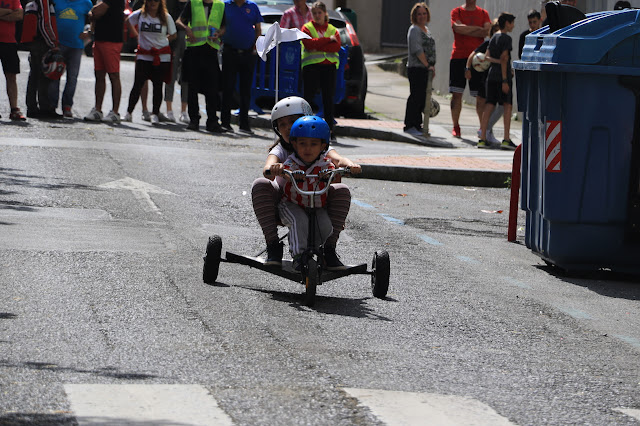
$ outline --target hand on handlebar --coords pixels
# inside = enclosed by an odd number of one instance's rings
[[[281,176],[283,173],[283,163],[275,163],[267,167],[265,167],[263,171],[264,176],[268,178],[271,177]]]
[[[348,173],[352,175],[361,173],[362,171],[361,166],[348,159],[344,157],[342,157],[338,163],[336,167],[349,169]]]

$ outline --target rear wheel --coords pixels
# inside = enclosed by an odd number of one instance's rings
[[[389,254],[385,251],[375,252],[372,263],[371,285],[373,296],[381,299],[385,298],[389,288],[390,264]]]
[[[217,278],[221,257],[222,241],[220,236],[214,235],[209,238],[207,245],[205,256],[203,257],[204,261],[203,270],[203,281],[208,284],[214,284]]]

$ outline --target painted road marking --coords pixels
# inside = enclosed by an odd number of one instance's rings
[[[147,204],[149,210],[158,214],[161,214],[160,210],[148,194],[153,193],[165,195],[176,195],[171,192],[160,188],[154,185],[128,177],[100,185],[97,187],[108,189],[131,190],[135,198],[142,201]]]
[[[633,417],[637,419],[638,420],[640,420],[640,410],[638,409],[632,409],[618,408],[614,410],[617,411],[618,411],[623,413],[631,417]]]
[[[501,416],[489,406],[473,398],[451,395],[444,395],[425,393],[403,392],[367,389],[343,388],[345,392],[367,406],[378,419],[390,426],[407,426],[431,424],[444,426],[451,425],[513,425],[507,418]]]
[[[613,336],[633,346],[638,349],[640,349],[640,340],[636,338],[628,336],[620,335]]]
[[[473,258],[466,256],[459,255],[455,257],[462,261],[474,264],[479,264],[481,263],[477,260]]]
[[[371,205],[364,202],[360,201],[356,199],[352,199],[352,203],[360,207],[367,209],[375,209],[375,207]]]
[[[532,289],[532,287],[530,285],[516,279],[510,277],[506,277],[504,278],[507,283],[508,283],[524,289]]]
[[[442,246],[443,244],[437,240],[430,237],[426,235],[420,234],[419,233],[418,237],[425,242],[431,245],[438,246]]]
[[[233,424],[232,420],[218,405],[216,401],[205,388],[199,385],[129,384],[125,385],[105,384],[65,384],[64,388],[79,425],[106,424],[129,425],[154,424],[191,426],[208,425],[225,426]]]
[[[395,218],[387,214],[383,213],[378,213],[378,215],[382,217],[386,220],[392,223],[400,225],[404,225],[405,224],[404,221]]]

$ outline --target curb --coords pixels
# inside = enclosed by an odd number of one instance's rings
[[[362,173],[352,177],[379,180],[409,182],[445,185],[503,188],[507,188],[507,180],[511,177],[511,173],[507,171],[501,171],[482,169],[476,169],[472,170],[466,169],[436,168],[426,168],[403,166],[391,166],[362,164]]]

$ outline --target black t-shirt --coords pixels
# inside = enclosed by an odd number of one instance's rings
[[[486,53],[489,44],[489,40],[485,40],[480,46],[473,51],[476,53]]]
[[[123,42],[124,16],[124,0],[103,0],[109,7],[104,15],[96,20],[94,29],[95,33],[95,41],[118,42]]]
[[[503,51],[508,51],[507,74],[507,80],[511,80],[511,57],[510,52],[512,49],[512,38],[506,33],[499,33],[501,32],[495,34],[491,39],[488,46],[488,50],[491,57],[499,60]],[[488,81],[501,81],[502,77],[501,64],[497,63],[492,63],[489,69],[488,76]]]
[[[518,58],[521,58],[524,45],[525,45],[525,37],[530,34],[531,34],[531,30],[525,30],[520,36],[519,41]]]

